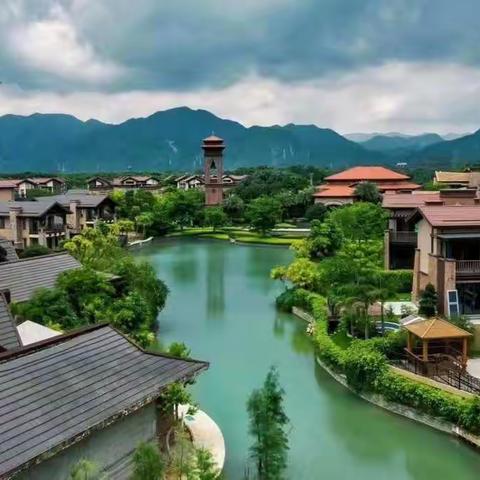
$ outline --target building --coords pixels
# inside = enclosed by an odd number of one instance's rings
[[[3,180],[14,185],[15,196],[21,198],[26,198],[28,191],[37,189],[38,190],[45,190],[51,193],[59,193],[64,191],[66,184],[63,179],[56,177],[33,177],[35,178],[11,179]]]
[[[327,206],[337,206],[352,203],[356,200],[355,190],[356,186],[363,182],[370,182],[376,184],[381,194],[388,192],[411,192],[421,188],[421,186],[411,181],[409,176],[386,168],[381,166],[358,166],[343,171],[325,178],[325,183],[317,187],[316,192],[313,194],[315,203],[322,203]]]
[[[16,184],[9,180],[0,180],[0,201],[10,201],[15,200],[16,190]]]
[[[0,202],[0,235],[12,242],[16,249],[21,249],[33,245],[39,244],[52,248],[58,246],[61,240],[65,239],[67,232],[67,224],[66,219],[67,215],[71,213],[69,209],[63,206],[53,199],[45,199],[42,201],[4,201]]]
[[[128,175],[125,176],[109,179],[99,176],[93,177],[87,180],[87,184],[88,190],[93,191],[105,192],[113,190],[121,190],[125,191],[135,189],[140,189],[157,190],[161,188],[160,177],[148,175],[147,176],[137,175]]]
[[[182,190],[197,189],[204,189],[205,185],[205,175],[194,174],[196,175],[184,175],[176,178],[175,180],[177,188]],[[222,180],[223,185],[225,190],[232,187],[236,186],[248,177],[248,175],[242,175],[224,174]]]
[[[58,253],[27,258],[14,261],[0,262],[0,292],[4,293],[8,302],[22,302],[30,300],[37,290],[43,288],[49,289],[54,287],[57,279],[61,273],[75,269],[81,268],[81,264],[67,252]]]
[[[110,222],[114,220],[116,203],[107,195],[103,194],[94,194],[70,191],[64,194],[48,197],[38,197],[37,202],[44,202],[55,201],[69,211],[66,218],[69,233],[77,233],[86,228],[93,227],[97,221]]]
[[[435,205],[476,205],[480,202],[476,189],[465,189],[459,190],[451,189],[439,191],[416,191],[412,193],[387,193],[383,196],[382,207],[388,211],[389,217],[388,229],[385,233],[385,269],[413,269],[415,250],[417,243],[417,235],[414,223],[406,221],[416,209],[422,206]]]
[[[445,171],[436,171],[434,178],[434,183],[444,188],[456,189],[461,188],[480,188],[480,172],[478,171],[455,172]]]
[[[418,300],[421,292],[429,282],[434,286],[438,294],[438,310],[441,315],[480,315],[480,205],[454,206],[440,205],[424,205],[416,209],[407,221],[413,223],[418,233],[414,264],[413,299]]]
[[[224,140],[214,135],[211,135],[203,140],[202,148],[204,152],[205,199],[205,205],[210,206],[221,205],[223,202],[223,177],[224,173],[223,154],[225,147]]]
[[[158,441],[163,448],[167,433],[172,425],[173,413],[163,401],[162,394],[167,386],[175,382],[189,382],[209,367],[207,362],[175,358],[143,350],[109,325],[103,324],[85,328],[0,354],[0,375],[2,382],[0,403],[0,479],[64,480],[78,461],[86,458],[98,465],[110,479],[130,478],[132,467],[132,455],[141,441]]]

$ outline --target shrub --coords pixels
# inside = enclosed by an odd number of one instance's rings
[[[102,474],[99,467],[94,463],[86,459],[82,459],[77,462],[72,468],[69,476],[69,480],[106,480],[106,476]]]
[[[379,274],[386,279],[392,279],[392,281],[397,286],[399,293],[409,293],[412,291],[413,277],[413,270],[385,270]]]
[[[45,246],[41,245],[32,245],[28,247],[27,247],[20,253],[20,257],[23,258],[28,258],[45,255],[51,253],[51,250]]]
[[[143,442],[139,444],[134,453],[133,460],[133,473],[132,480],[159,480],[163,479],[164,463],[157,446],[153,443],[147,443]]]
[[[435,289],[433,285],[430,283],[426,285],[425,290],[421,292],[420,296],[419,305],[419,314],[424,315],[428,317],[432,317],[436,314],[437,306],[437,294]]]

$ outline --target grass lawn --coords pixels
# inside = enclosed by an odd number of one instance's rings
[[[351,338],[347,336],[347,334],[345,330],[341,329],[342,330],[339,330],[330,337],[333,341],[338,346],[343,349],[345,349],[349,347],[352,341],[352,339]]]

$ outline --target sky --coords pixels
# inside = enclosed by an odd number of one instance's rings
[[[93,118],[116,124],[132,117],[148,116],[156,111],[184,105],[209,110],[222,117],[236,120],[248,125],[300,123],[332,128],[342,133],[399,131],[406,133],[439,132],[471,132],[480,128],[480,0],[93,0],[0,0],[0,114],[70,113],[84,120]]]

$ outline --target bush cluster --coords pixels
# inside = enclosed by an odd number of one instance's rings
[[[297,306],[306,309],[316,320],[315,334],[314,338],[319,359],[335,371],[345,374],[349,384],[354,390],[382,394],[387,400],[408,406],[430,415],[440,418],[455,424],[474,434],[480,434],[480,397],[464,398],[407,378],[396,373],[388,368],[387,355],[399,348],[402,338],[396,334],[364,341],[355,341],[345,350],[336,345],[327,332],[327,311],[325,299],[320,295],[299,289],[285,291],[276,302],[285,309],[287,305]]]
[[[398,285],[398,292],[403,293],[409,293],[412,291],[413,277],[413,270],[386,270],[381,272],[381,275],[385,277],[385,279],[392,279],[392,282]]]

